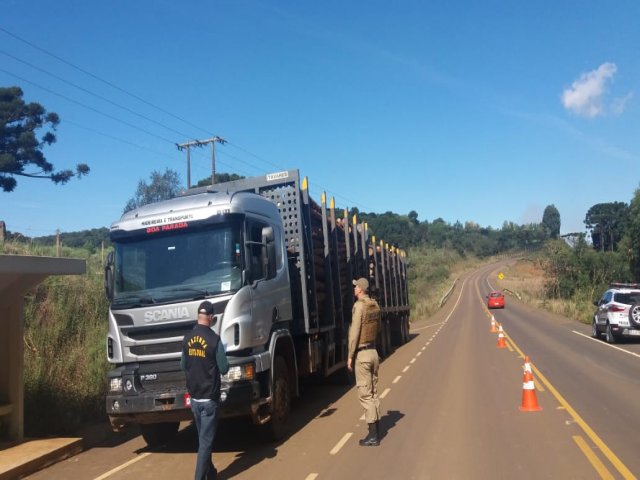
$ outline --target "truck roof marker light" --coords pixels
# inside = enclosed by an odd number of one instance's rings
[[[301,189],[303,190],[307,190],[308,188],[308,177],[305,176],[302,181]]]
[[[330,209],[335,209],[335,201],[334,197],[331,197],[330,202]]]
[[[352,220],[353,225],[356,226],[357,224],[357,214],[354,214]]]
[[[322,192],[321,197],[321,201],[322,205],[326,205],[326,193],[324,192]]]

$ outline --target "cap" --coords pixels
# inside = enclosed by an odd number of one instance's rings
[[[369,287],[369,283],[367,279],[361,277],[361,278],[352,281],[352,282],[354,286],[358,286],[361,290],[366,292],[367,291]]]
[[[208,301],[203,301],[198,308],[198,312],[199,314],[212,315],[214,314],[214,307],[212,303]]]

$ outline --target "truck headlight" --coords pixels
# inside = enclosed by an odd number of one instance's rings
[[[222,382],[231,382],[243,380],[253,380],[255,377],[255,368],[253,363],[246,363],[248,364],[238,365],[230,367],[228,372],[222,376]]]
[[[110,392],[121,392],[122,390],[122,379],[121,377],[117,377],[115,378],[111,378],[110,381]]]

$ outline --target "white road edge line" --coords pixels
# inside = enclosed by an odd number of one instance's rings
[[[441,323],[437,323],[429,325],[428,325],[418,328],[411,328],[411,332],[415,332],[423,330],[428,328],[432,328],[436,326],[441,325]]]
[[[109,471],[100,476],[95,478],[94,480],[102,480],[120,471],[142,459],[152,454],[149,452],[145,452],[136,457],[129,461]]]
[[[593,338],[589,335],[573,330],[571,331],[576,334],[597,342],[604,346],[612,348],[620,351],[640,358],[640,354],[634,353],[636,352],[631,352],[622,348],[601,341],[601,340]]]
[[[353,434],[352,432],[347,432],[342,438],[333,448],[330,452],[331,455],[336,455],[340,450],[343,447]]]

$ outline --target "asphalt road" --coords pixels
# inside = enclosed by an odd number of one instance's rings
[[[480,479],[571,479],[632,478],[640,472],[640,458],[636,453],[639,422],[634,408],[640,398],[640,342],[627,342],[611,347],[603,341],[589,338],[590,326],[528,307],[507,296],[505,310],[487,311],[485,295],[500,284],[495,275],[504,267],[502,262],[482,267],[460,279],[444,307],[430,319],[413,318],[411,340],[382,362],[380,380],[382,441],[380,447],[360,447],[357,442],[367,431],[354,388],[334,382],[304,385],[302,396],[293,410],[293,433],[282,443],[269,443],[247,421],[221,421],[213,456],[220,478],[257,479]],[[141,437],[112,435],[83,453],[28,477],[34,479],[125,479],[192,478],[198,442],[193,427],[185,424],[175,441],[159,449],[148,449]],[[536,399],[542,410],[522,412],[524,354],[529,356],[533,367]],[[497,334],[490,331],[492,314],[504,326],[507,348],[497,348]]]

